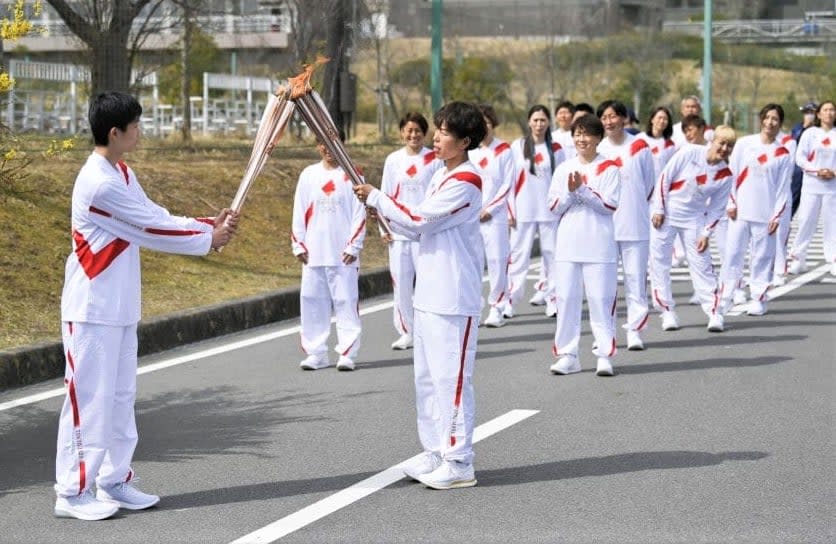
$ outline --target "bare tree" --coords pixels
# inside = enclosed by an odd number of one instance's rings
[[[71,2],[67,0],[47,0],[69,28],[87,47],[91,71],[91,95],[106,90],[129,91],[131,84],[130,77],[134,59],[141,45],[150,34],[159,31],[159,18],[154,18],[160,11],[163,0],[76,0]],[[139,21],[139,26],[134,26],[134,21]]]

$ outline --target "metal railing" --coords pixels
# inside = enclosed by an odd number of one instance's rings
[[[254,14],[250,15],[229,15],[205,16],[197,18],[197,26],[207,33],[243,34],[270,32],[290,32],[291,25],[289,15],[280,15]],[[31,21],[37,30],[32,36],[51,37],[72,36],[71,32],[63,20],[52,18],[44,18]],[[182,24],[178,19],[171,17],[159,17],[150,19],[145,27],[159,28],[160,33],[180,33],[182,29]],[[134,21],[134,29],[138,31],[145,21],[140,18]]]
[[[815,19],[811,20],[797,19],[787,19],[783,20],[753,20],[715,21],[712,25],[712,36],[721,41],[756,43],[823,43],[836,41],[836,19]],[[703,29],[703,22],[665,22],[662,29],[667,32],[677,32],[695,35],[702,35]]]

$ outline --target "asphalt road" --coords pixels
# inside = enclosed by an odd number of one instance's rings
[[[584,328],[581,375],[553,376],[548,372],[554,323],[534,307],[521,307],[521,314],[501,329],[479,329],[476,373],[477,421],[485,435],[475,446],[478,487],[441,493],[398,478],[390,468],[420,452],[414,419],[411,353],[389,350],[394,335],[387,298],[365,301],[364,335],[356,372],[301,371],[297,365],[302,356],[293,321],[142,358],[137,410],[140,439],[134,465],[141,489],[163,495],[158,507],[96,523],[54,518],[52,489],[59,380],[0,393],[0,543],[226,543],[238,540],[310,543],[521,543],[525,542],[698,543],[831,542],[835,541],[834,354],[836,348],[836,286],[831,276],[814,273],[812,282],[783,291],[763,317],[730,316],[725,334],[709,334],[698,307],[686,305],[690,284],[675,282],[682,330],[663,333],[654,314],[643,352],[618,351],[615,378],[596,378],[588,328]]]

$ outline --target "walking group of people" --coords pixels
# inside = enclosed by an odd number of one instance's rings
[[[418,461],[403,469],[406,475],[435,490],[476,486],[472,445],[475,416],[473,373],[480,319],[487,301],[486,327],[502,327],[526,298],[525,288],[533,240],[538,237],[543,265],[530,302],[556,318],[551,373],[564,375],[580,372],[581,301],[586,293],[599,377],[614,375],[612,359],[616,354],[617,266],[621,261],[626,309],[625,328],[627,349],[644,350],[641,332],[649,325],[648,275],[653,306],[661,312],[663,330],[679,328],[670,283],[670,267],[684,255],[710,331],[723,331],[723,318],[743,280],[743,261],[749,253],[750,315],[765,314],[768,287],[783,280],[791,209],[789,183],[793,161],[803,170],[799,224],[787,271],[798,274],[806,268],[806,251],[820,215],[824,223],[825,257],[836,275],[836,138],[834,101],[818,105],[816,125],[804,131],[797,145],[779,131],[785,115],[781,105],[768,104],[760,111],[761,132],[737,140],[734,130],[724,125],[708,132],[695,96],[683,99],[683,121],[675,125],[664,106],[652,111],[644,134],[633,135],[624,128],[630,118],[626,105],[610,99],[597,106],[561,102],[554,113],[557,129],[551,130],[552,111],[538,104],[529,110],[526,135],[509,144],[494,135],[500,120],[491,106],[451,101],[435,113],[432,150],[423,145],[430,126],[420,113],[407,113],[399,123],[405,146],[387,157],[380,186],[355,185],[320,141],[317,146],[322,160],[301,172],[294,197],[291,248],[303,267],[300,291],[302,368],[310,371],[329,367],[328,342],[332,313],[336,317],[338,370],[354,370],[362,332],[358,303],[359,257],[365,240],[367,212],[385,220],[394,298],[393,323],[398,335],[392,349],[413,349],[418,434],[424,452]],[[226,245],[237,231],[238,214],[225,208],[216,218],[177,218],[148,198],[122,156],[137,146],[142,108],[132,96],[110,91],[93,98],[88,116],[96,147],[77,178],[72,199],[72,252],[68,258],[62,304],[67,393],[60,418],[57,444],[55,516],[92,520],[108,518],[121,508],[138,510],[156,505],[160,497],[140,491],[130,464],[137,441],[134,413],[137,361],[136,327],[140,317],[139,246],[172,253],[201,255]],[[716,276],[707,250],[713,241],[722,255],[721,273]],[[485,302],[481,282],[486,267],[489,286]]]

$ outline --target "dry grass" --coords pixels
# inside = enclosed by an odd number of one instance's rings
[[[143,314],[146,318],[297,285],[302,269],[289,250],[289,229],[294,187],[301,169],[319,159],[314,146],[297,144],[276,149],[247,200],[238,237],[221,253],[197,258],[143,251]],[[60,338],[60,302],[64,265],[70,249],[69,208],[73,179],[90,150],[79,143],[79,150],[65,157],[40,161],[30,165],[29,192],[10,194],[0,191],[0,221],[5,229],[0,242],[0,350]],[[231,202],[248,159],[251,141],[199,143],[190,151],[148,140],[143,148],[126,157],[149,196],[175,214],[206,216]],[[349,147],[350,154],[364,170],[369,181],[379,185],[383,159],[394,147],[370,146]],[[386,253],[371,224],[361,262],[364,269],[386,265]]]

